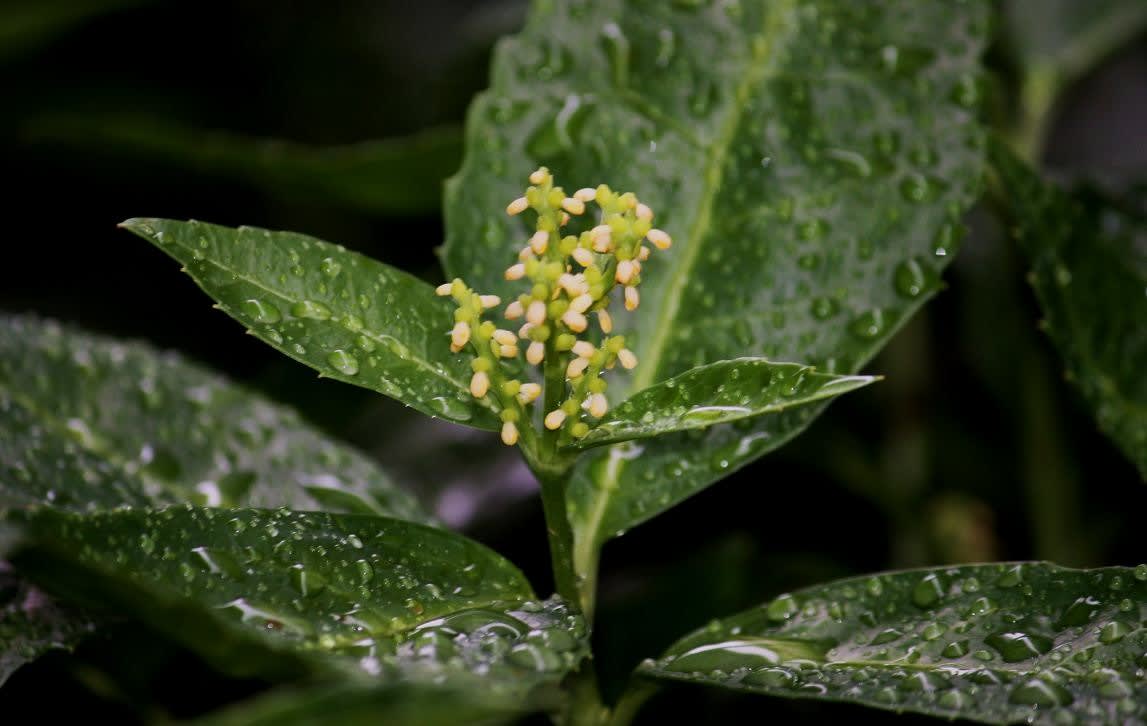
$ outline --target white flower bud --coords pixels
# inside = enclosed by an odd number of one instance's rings
[[[577,356],[581,358],[589,358],[596,352],[597,348],[591,343],[587,341],[578,341],[573,346],[571,350]]]
[[[525,264],[519,263],[507,268],[504,276],[506,280],[517,280],[522,278],[525,274]]]
[[[588,404],[588,411],[590,415],[596,418],[600,418],[605,415],[608,409],[608,402],[604,394],[600,393],[595,393],[590,395],[587,400]]]
[[[524,313],[524,309],[520,301],[515,300],[506,307],[505,314],[505,318],[512,320],[520,318]]]
[[[500,345],[516,345],[517,341],[517,338],[513,332],[505,329],[497,329],[493,334],[493,339]]]
[[[436,288],[436,294],[439,296],[450,296],[452,293],[452,283],[444,283]]]
[[[527,209],[529,205],[527,199],[524,197],[519,197],[511,202],[506,209],[507,215],[514,216],[519,214]]]
[[[635,274],[634,263],[629,260],[623,260],[618,262],[615,274],[615,278],[618,283],[625,285],[629,283]]]
[[[536,185],[542,184],[550,178],[550,174],[546,168],[541,167],[530,174],[529,179],[530,183]]]
[[[471,330],[469,324],[465,322],[456,323],[451,332],[451,341],[453,345],[459,348],[463,347],[470,340]]]
[[[470,383],[470,391],[473,396],[480,399],[485,397],[488,391],[490,382],[488,374],[484,371],[480,371],[473,374]]]
[[[500,304],[501,298],[496,295],[481,295],[480,300],[482,307],[487,309],[495,307]]]
[[[651,208],[643,203],[638,203],[636,210],[636,217],[641,220],[648,221],[652,221],[654,214]]]
[[[618,360],[625,369],[630,370],[636,367],[638,362],[634,353],[627,349],[623,348],[617,355]]]
[[[534,325],[540,325],[544,323],[546,319],[546,306],[544,302],[538,300],[534,300],[530,304],[526,311],[526,318],[528,322]]]
[[[663,250],[667,249],[671,246],[672,241],[669,235],[660,229],[652,229],[647,233],[646,238],[655,245],[658,249]]]
[[[574,332],[583,332],[587,326],[587,320],[585,315],[575,310],[569,309],[561,318],[562,322]]]
[[[603,333],[609,335],[612,331],[613,327],[612,318],[608,311],[604,309],[597,311],[599,325]]]
[[[589,364],[589,359],[578,357],[570,361],[566,370],[566,378],[571,379],[575,379],[582,376]]]
[[[519,349],[517,345],[499,345],[499,356],[503,358],[515,358],[519,353]]]
[[[547,249],[550,235],[546,231],[539,230],[529,239],[529,247],[535,254],[540,255],[544,253]]]
[[[538,398],[542,391],[540,384],[529,382],[531,383],[523,383],[520,388],[518,395],[519,400],[524,404],[529,404]]]
[[[593,303],[593,297],[587,293],[582,293],[570,301],[570,309],[583,314]]]
[[[584,267],[588,267],[593,264],[594,260],[592,252],[588,249],[579,247],[572,252],[572,258]]]
[[[538,341],[532,341],[526,350],[526,359],[530,364],[537,365],[541,363],[544,359],[545,348],[544,344]]]
[[[544,423],[545,427],[550,430],[556,430],[562,426],[566,418],[566,413],[560,409],[556,409],[545,416]]]
[[[640,301],[640,297],[638,291],[635,287],[626,287],[624,292],[625,306],[627,310],[632,311],[638,307]]]
[[[566,197],[561,204],[562,208],[567,212],[574,215],[580,215],[584,213],[585,209],[585,203],[580,199],[572,197]]]
[[[579,189],[574,193],[573,197],[582,202],[589,202],[594,200],[596,195],[596,189],[587,187]]]
[[[507,421],[503,423],[501,431],[501,439],[504,444],[511,447],[517,443],[519,436],[518,430],[515,424]]]

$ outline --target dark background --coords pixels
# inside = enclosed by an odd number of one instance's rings
[[[443,240],[440,216],[433,206],[412,214],[387,214],[308,193],[295,193],[150,153],[130,141],[133,124],[157,122],[176,127],[330,147],[460,124],[470,97],[484,86],[491,44],[523,22],[525,2],[456,0],[304,2],[93,2],[89,14],[15,42],[0,31],[0,157],[6,177],[0,271],[0,311],[37,313],[100,332],[171,347],[302,410],[313,422],[368,451],[446,520],[519,563],[542,593],[551,588],[541,509],[528,472],[489,435],[425,419],[362,389],[322,380],[241,331],[157,250],[114,226],[132,215],[189,218],[300,231],[341,243],[437,282],[441,275],[432,250]],[[987,206],[970,215],[974,232],[946,277],[950,287],[924,309],[869,368],[887,376],[885,383],[841,399],[798,440],[604,548],[597,663],[608,690],[644,656],[655,655],[685,631],[793,588],[868,571],[947,562],[1045,558],[1072,565],[1133,564],[1147,560],[1138,514],[1147,510],[1147,491],[1131,466],[1096,429],[1093,417],[1064,379],[1057,355],[1035,325],[1040,318],[1017,255]],[[74,657],[56,653],[18,672],[0,692],[0,714],[28,708],[40,718],[107,716],[120,723],[194,715],[260,688],[262,683],[226,681],[162,637],[127,625],[116,638],[96,637]],[[1052,174],[1147,180],[1147,39],[1139,38],[1071,88],[1056,111],[1043,161]],[[639,723],[657,723],[667,715],[700,722],[733,718],[867,718],[881,715],[846,707],[739,697],[680,687],[657,697]],[[1003,52],[993,52],[1004,107],[1013,90]],[[115,144],[102,135],[110,122],[124,132]]]

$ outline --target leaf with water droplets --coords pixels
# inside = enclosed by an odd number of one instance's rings
[[[794,407],[833,397],[870,384],[878,379],[868,376],[838,376],[816,372],[813,368],[799,364],[772,362],[762,358],[739,358],[697,367],[663,382],[641,390],[613,409],[575,446],[581,448],[690,430],[779,412]]]
[[[1030,279],[1046,319],[1045,329],[1064,358],[1069,376],[1095,411],[1100,427],[1136,465],[1143,477],[1147,479],[1147,380],[1142,373],[1147,369],[1147,204],[1085,188],[1071,194],[1042,179],[998,142],[992,144],[993,161],[1019,243],[1029,258],[1032,270]]]
[[[660,659],[646,661],[638,670],[644,676],[790,698],[849,702],[878,708],[993,723],[1129,723],[1147,719],[1147,685],[1141,676],[1147,661],[1147,565],[1077,570],[1038,562],[977,565],[895,572],[844,580],[783,595],[765,606],[714,622],[673,645]]]
[[[12,557],[15,565],[34,581],[72,602],[135,616],[200,653],[219,668],[232,673],[280,678],[311,672],[385,682],[446,683],[518,695],[555,684],[586,655],[586,627],[578,614],[559,599],[538,602],[523,575],[503,557],[460,535],[409,522],[373,516],[246,509],[223,510],[186,505],[158,510],[124,510],[79,514],[44,508],[8,512],[7,517],[25,537]]]
[[[962,235],[961,215],[979,197],[984,157],[982,132],[976,121],[978,99],[963,92],[981,71],[980,59],[990,33],[990,5],[982,0],[955,2],[821,0],[677,4],[654,0],[558,1],[536,4],[523,32],[501,42],[493,64],[491,87],[470,107],[464,165],[446,189],[446,269],[480,291],[508,299],[520,291],[501,275],[531,232],[521,218],[490,214],[520,194],[525,174],[544,163],[568,189],[605,183],[634,192],[657,212],[655,224],[673,237],[673,248],[653,255],[643,266],[642,305],[633,315],[615,315],[615,329],[626,334],[640,363],[632,376],[618,375],[609,382],[612,402],[699,365],[746,355],[803,362],[829,373],[855,374],[940,286],[940,273],[952,259]],[[665,510],[801,432],[824,407],[820,404],[757,419],[752,426],[714,425],[703,436],[671,435],[637,445],[620,444],[581,458],[568,492],[579,574],[590,578],[601,542]]]
[[[143,343],[116,341],[32,317],[0,316],[0,426],[7,436],[0,436],[0,507],[41,503],[74,511],[188,501],[215,506],[289,507],[295,509],[372,513],[419,521],[429,519],[411,495],[394,484],[370,459],[324,435],[293,412],[169,352],[160,352]],[[63,477],[53,467],[76,467],[75,475]]]
[[[314,204],[326,204],[378,214],[394,215],[435,213],[440,207],[443,180],[457,169],[462,153],[461,130],[455,127],[432,128],[406,136],[335,146],[312,146],[286,140],[251,137],[225,131],[196,129],[167,119],[124,113],[51,114],[28,121],[30,142],[70,147],[84,153],[96,148],[117,156],[167,164],[181,170],[190,170],[218,178],[233,179],[263,191]]]
[[[95,628],[93,621],[85,614],[76,609],[58,603],[40,590],[18,576],[6,562],[0,561],[0,686],[18,668],[51,650],[72,648]]]
[[[120,225],[151,242],[183,264],[190,275],[223,309],[266,343],[328,377],[384,393],[427,414],[494,431],[501,425],[486,399],[478,400],[469,394],[469,368],[464,357],[450,354],[448,334],[453,325],[452,307],[427,284],[406,273],[336,245],[300,234],[243,227],[236,229],[202,223],[155,219],[132,219]]]

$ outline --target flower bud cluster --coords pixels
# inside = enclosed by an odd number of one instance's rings
[[[503,421],[502,441],[511,446],[519,441],[521,423],[529,420],[530,406],[544,393],[540,384],[510,377],[508,362],[523,354],[527,364],[564,372],[563,386],[558,405],[542,413],[543,427],[573,438],[583,438],[608,409],[602,373],[619,363],[628,370],[638,364],[621,335],[612,335],[613,323],[609,308],[614,287],[621,287],[625,309],[635,311],[641,302],[638,287],[652,247],[663,250],[672,245],[668,234],[652,227],[653,211],[630,193],[618,194],[605,185],[580,189],[569,196],[555,184],[550,172],[543,167],[532,173],[526,194],[510,203],[505,211],[514,216],[531,209],[537,214],[536,228],[504,275],[507,280],[523,280],[529,288],[506,305],[502,314],[516,330],[498,327],[482,315],[503,303],[497,296],[477,294],[459,278],[438,288],[438,294],[452,297],[458,305],[451,334],[451,351],[458,352],[469,346],[474,354],[470,391],[477,399],[493,395]],[[585,214],[591,202],[600,208],[597,223],[579,234],[565,233],[572,220]]]

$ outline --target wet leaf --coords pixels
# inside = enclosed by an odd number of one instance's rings
[[[661,659],[644,663],[638,671],[646,676],[784,697],[850,702],[886,709],[993,723],[1135,722],[1147,717],[1147,687],[1141,677],[1147,634],[1142,621],[1147,611],[1147,566],[1074,570],[1046,563],[1011,563],[896,572],[844,580],[783,595],[762,607],[716,622],[674,644]]]
[[[0,561],[0,686],[18,668],[51,650],[72,648],[95,628],[95,624],[83,613],[58,603],[40,590],[18,576],[7,563]]]
[[[717,424],[748,419],[836,396],[872,383],[878,379],[868,376],[837,376],[815,372],[812,367],[791,363],[776,363],[760,358],[739,358],[697,367],[668,380],[641,390],[609,412],[586,437],[575,444],[580,448],[709,427]]]
[[[607,181],[614,189],[633,190],[659,214],[653,222],[674,237],[674,247],[651,258],[642,271],[642,305],[634,315],[616,315],[615,328],[625,334],[640,363],[632,377],[618,376],[609,383],[612,402],[699,365],[746,355],[809,363],[828,373],[855,374],[940,286],[940,273],[957,251],[963,234],[961,215],[979,195],[983,164],[982,133],[976,123],[981,55],[989,30],[989,3],[823,0],[731,4],[559,0],[535,5],[524,32],[501,42],[493,66],[491,86],[469,109],[464,167],[446,189],[446,270],[482,292],[506,295],[514,288],[501,275],[530,234],[523,220],[495,213],[520,194],[527,173],[542,163],[570,190]],[[580,572],[590,578],[601,542],[657,514],[800,433],[824,406],[812,406],[760,419],[751,427],[713,426],[702,437],[669,436],[638,446],[624,443],[583,458],[568,493]]]
[[[222,510],[185,505],[159,510],[122,510],[81,515],[46,508],[9,512],[8,519],[20,525],[27,541],[12,559],[24,574],[72,602],[133,615],[195,650],[225,672],[279,678],[315,673],[384,681],[446,682],[515,695],[555,682],[586,654],[585,629],[580,617],[560,600],[538,601],[521,573],[503,557],[462,536],[413,523],[372,516],[248,509]]]
[[[1027,254],[1032,268],[1031,281],[1045,317],[1044,327],[1063,357],[1068,375],[1095,411],[1099,425],[1147,477],[1147,381],[1142,374],[1147,368],[1147,224],[1147,206],[1124,204],[1093,189],[1070,194],[1045,181],[998,143],[993,143],[993,161],[1019,244]]]
[[[450,353],[447,336],[454,323],[450,304],[436,295],[432,287],[403,272],[338,246],[296,233],[270,231],[248,227],[234,229],[202,223],[154,219],[132,219],[121,225],[146,239],[185,265],[189,274],[223,309],[261,339],[285,354],[319,371],[321,375],[384,393],[427,414],[481,428],[495,429],[501,424],[485,401],[478,401],[469,394],[470,370],[463,359]]]
[[[435,212],[440,208],[443,180],[457,169],[462,155],[461,129],[451,127],[435,128],[404,137],[329,147],[316,147],[283,140],[249,137],[225,131],[209,131],[183,126],[168,120],[130,115],[97,116],[87,112],[36,118],[27,124],[27,136],[32,142],[68,146],[77,150],[164,162],[179,168],[237,180],[259,189],[314,203],[325,203],[379,214],[414,214]]]
[[[174,354],[160,352],[143,343],[116,341],[32,317],[0,316],[0,429],[8,435],[0,439],[0,506],[41,503],[73,511],[187,501],[214,506],[280,507],[379,514],[417,521],[428,520],[411,495],[398,487],[370,459],[322,434],[292,411]],[[60,477],[53,467],[78,467],[72,476]],[[88,472],[116,471],[94,481]]]

